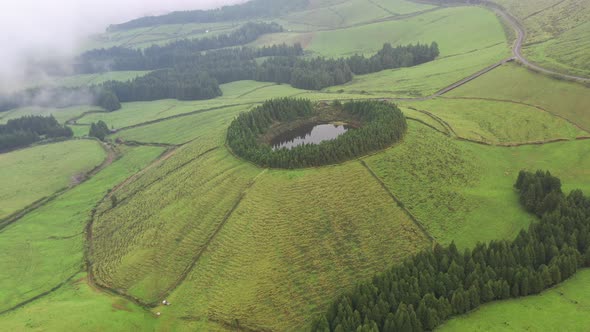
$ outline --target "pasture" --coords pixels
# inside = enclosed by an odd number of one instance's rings
[[[124,103],[119,111],[88,113],[71,126],[77,136],[87,135],[90,124],[101,120],[117,131],[107,138],[116,143],[119,160],[0,231],[0,273],[0,313],[0,326],[9,330],[187,330],[266,330],[291,331],[306,330],[337,296],[431,245],[430,237],[443,245],[454,241],[461,250],[482,241],[513,238],[537,218],[523,211],[513,186],[520,170],[547,169],[562,180],[565,192],[576,188],[590,194],[590,140],[575,139],[590,136],[590,88],[534,73],[513,63],[502,66],[438,98],[424,101],[406,100],[398,102],[408,118],[409,130],[403,141],[386,150],[339,165],[296,170],[262,169],[236,157],[224,146],[227,127],[236,115],[270,98],[302,97],[317,101],[424,97],[512,55],[503,26],[491,11],[475,6],[438,7],[401,0],[311,0],[308,9],[273,19],[288,31],[263,36],[248,46],[301,42],[308,56],[338,57],[374,53],[387,41],[395,45],[438,42],[442,54],[434,61],[413,67],[355,76],[352,82],[315,92],[267,82],[243,81],[220,85],[224,95],[215,99],[195,101],[164,100]],[[0,219],[66,186],[104,160],[105,152],[96,141],[77,140],[36,147],[0,155]],[[459,331],[512,330],[552,328],[582,331],[588,324],[586,299],[590,274],[586,269],[570,280],[538,296],[491,304],[447,323],[441,330]],[[574,23],[587,14],[577,0],[496,0],[522,20],[530,33],[524,52],[541,65],[577,73],[588,72],[587,22]],[[140,48],[186,38],[197,38],[228,33],[245,22],[238,21],[203,24],[168,25],[124,31],[112,31],[96,37],[86,47],[122,46]],[[0,123],[28,114],[53,115],[62,123],[99,108],[82,106],[63,109],[23,108],[0,113]],[[55,84],[72,87],[137,77],[148,72],[110,72],[62,78]],[[85,257],[96,283],[154,306],[150,311],[97,287],[89,280]],[[506,147],[500,145],[555,140],[564,142]],[[564,18],[549,25],[551,8]],[[40,298],[16,310],[9,309],[36,297]],[[557,314],[568,322],[553,325]],[[92,221],[90,242],[85,227]],[[157,142],[167,147],[140,146]],[[166,298],[172,306],[158,305]]]
[[[75,184],[84,178],[85,174],[102,163],[107,154],[98,142],[91,140],[73,140],[64,142],[42,145],[8,153],[0,154],[0,183],[2,183],[0,190],[0,220],[15,212],[22,209],[38,200],[51,195],[57,191]]]
[[[251,105],[237,106],[218,109],[172,119],[156,123],[121,131],[112,136],[112,138],[138,142],[153,143],[182,144],[192,140],[207,141],[212,141],[218,144],[224,144],[226,129],[237,114],[244,112],[251,108]]]
[[[112,187],[143,168],[162,152],[162,148],[146,147],[125,149],[122,157],[87,181],[61,195],[52,201],[29,213],[19,220],[0,231],[0,251],[8,254],[0,256],[0,313],[16,305],[48,291],[71,278],[84,268],[85,228],[91,216],[92,209]]]
[[[473,246],[476,242],[497,239],[510,239],[535,219],[520,208],[513,184],[521,169],[535,170],[540,169],[548,170],[562,179],[566,191],[578,188],[590,193],[590,184],[587,175],[590,164],[590,140],[506,148],[486,146],[449,138],[421,124],[410,121],[410,129],[403,143],[380,154],[367,158],[368,164],[410,211],[420,219],[438,242],[447,243],[454,241],[461,247]]]
[[[26,306],[4,314],[0,316],[0,325],[5,329],[15,331],[82,331],[138,331],[153,330],[155,323],[155,317],[150,313],[128,301],[116,296],[98,292],[87,283],[87,277],[83,272],[75,276],[66,284],[54,292]]]
[[[590,14],[590,7],[587,1],[573,0],[493,0],[498,4],[502,5],[521,21],[527,31],[527,36],[523,51],[532,61],[559,71],[585,76],[590,75],[590,64],[588,56],[590,45],[588,41],[589,32],[587,19]]]
[[[217,150],[206,154],[170,172],[163,178],[156,182],[144,182],[141,177],[122,193],[114,192],[120,203],[113,208],[110,201],[106,201],[101,205],[93,227],[93,271],[99,283],[122,290],[139,298],[148,303],[158,301],[172,287],[176,284],[184,271],[190,268],[193,260],[206,245],[209,239],[224,222],[224,218],[260,170],[237,160],[223,150]]]
[[[342,292],[353,287],[357,280],[369,277],[384,266],[400,261],[412,253],[429,246],[428,240],[365,168],[358,161],[337,166],[293,171],[269,171],[259,176],[253,186],[245,192],[242,200],[227,222],[212,240],[183,283],[169,298],[174,306],[156,309],[162,311],[162,328],[180,328],[180,317],[202,317],[200,324],[210,323],[228,326],[237,322],[246,329],[301,330],[307,326],[310,316],[321,313],[329,302]]]
[[[581,84],[563,81],[532,72],[515,64],[507,64],[492,71],[445,95],[445,97],[466,97],[483,98],[512,101],[525,103],[539,107],[555,115],[560,116],[579,126],[586,131],[590,131],[590,116],[588,116],[588,105],[590,105],[590,88]]]
[[[580,137],[590,136],[588,132],[583,131],[565,120],[535,107],[519,103],[477,99],[460,99],[438,98],[430,101],[408,103],[413,107],[433,114],[449,125],[452,130],[458,137],[493,144],[514,144],[530,142],[538,142],[559,139],[571,140]]]
[[[590,270],[586,269],[579,271],[570,279],[556,286],[537,295],[516,299],[496,302],[482,306],[481,308],[471,313],[451,319],[436,331],[521,331],[525,330],[532,331],[563,331],[582,332],[588,330],[588,316],[590,312],[590,289],[588,285],[590,281]]]

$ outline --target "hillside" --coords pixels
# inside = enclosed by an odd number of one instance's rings
[[[421,322],[408,330],[427,330],[427,314],[411,306],[384,307],[395,297],[354,298],[351,304],[371,313],[362,317],[338,301],[351,294],[376,292],[378,280],[433,252],[464,257],[484,243],[509,243],[548,218],[530,209],[514,186],[522,170],[548,170],[559,179],[565,195],[574,189],[590,194],[590,60],[586,35],[590,35],[590,7],[586,0],[498,1],[472,4],[461,1],[352,0],[253,1],[216,10],[179,12],[112,25],[105,33],[91,38],[75,61],[79,72],[53,80],[50,90],[58,96],[80,93],[90,97],[75,104],[28,105],[21,94],[5,99],[18,104],[0,115],[0,124],[31,115],[51,116],[72,130],[74,137],[60,143],[41,140],[40,144],[0,154],[0,252],[0,325],[14,330],[49,331],[291,331],[320,330],[326,316],[329,331],[351,324],[363,331],[386,330],[385,321]],[[588,293],[588,270],[582,270],[566,281],[546,282],[538,295],[485,304],[479,288],[477,305],[429,322],[443,330],[553,330],[555,312],[571,318],[566,329],[581,330],[590,324],[581,294]],[[274,151],[267,140],[289,133],[302,124],[346,126],[346,132],[332,139],[344,143],[321,150],[326,161],[346,154],[345,161],[323,166],[301,168],[316,150],[306,145],[291,153]],[[404,115],[396,139],[378,149],[366,149],[373,136],[353,135],[372,122],[346,108],[349,100],[374,101],[358,105],[396,104]],[[227,129],[250,111],[248,143],[260,149],[245,155],[232,142]],[[416,278],[386,286],[410,294],[430,281]],[[271,167],[259,161],[271,153],[295,160],[290,167]],[[588,227],[578,233],[580,255],[575,269],[588,267],[590,254],[582,244]],[[295,100],[312,108],[307,118],[283,106]],[[99,124],[105,130],[104,142],[88,137]],[[105,94],[120,107],[105,109]],[[345,323],[331,321],[338,315],[354,317]],[[259,110],[271,100],[275,108],[265,113]],[[375,125],[380,138],[392,134]],[[28,89],[23,95],[39,93]]]

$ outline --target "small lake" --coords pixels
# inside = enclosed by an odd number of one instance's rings
[[[290,149],[305,144],[318,144],[324,141],[332,140],[343,134],[353,127],[339,124],[307,124],[290,131],[284,133],[274,138],[271,143],[273,150],[284,148]]]

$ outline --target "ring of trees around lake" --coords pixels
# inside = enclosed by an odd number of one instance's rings
[[[382,101],[351,101],[343,104],[337,101],[331,104],[323,103],[314,104],[306,99],[282,98],[270,100],[248,112],[240,114],[229,126],[227,136],[227,145],[237,156],[264,167],[277,168],[297,168],[314,167],[339,163],[389,147],[402,139],[407,130],[406,118],[396,105]],[[270,143],[273,138],[295,128],[312,123],[320,124],[332,122],[345,123],[355,129],[349,130],[332,140],[325,140],[318,144],[305,144],[290,148],[273,149]]]

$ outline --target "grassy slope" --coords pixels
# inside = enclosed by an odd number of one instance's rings
[[[71,184],[75,176],[83,175],[101,163],[106,155],[100,144],[95,141],[85,140],[77,140],[38,146],[0,155],[0,184],[0,218],[4,217]]]
[[[115,193],[122,202],[114,209],[110,209],[110,201],[102,205],[100,211],[109,209],[95,220],[93,231],[94,236],[93,247],[94,270],[97,278],[100,282],[128,292],[149,302],[159,300],[162,293],[177,281],[183,270],[189,267],[193,259],[222,222],[225,216],[250,182],[261,171],[254,167],[239,161],[223,150],[218,150],[203,156],[170,174],[156,183],[144,182],[140,179],[134,185],[137,189],[128,193]]]
[[[352,162],[340,166],[294,171],[270,171],[260,177],[199,261],[186,280],[170,298],[173,306],[161,309],[163,313],[161,327],[165,330],[183,327],[184,322],[178,317],[192,317],[196,320],[230,323],[237,319],[241,326],[279,330],[300,330],[308,324],[310,316],[321,312],[336,295],[353,286],[358,280],[366,278],[428,245],[426,238],[360,163]]]
[[[98,292],[87,284],[85,274],[80,273],[68,283],[53,293],[26,306],[9,313],[0,316],[0,324],[3,330],[18,331],[90,331],[94,332],[107,331],[118,331],[122,332],[133,331],[146,331],[153,330],[155,319],[152,314],[122,298]]]
[[[500,238],[510,238],[533,219],[520,208],[516,194],[512,187],[519,171],[524,168],[533,170],[546,169],[561,177],[567,191],[576,187],[590,193],[588,170],[590,166],[590,141],[580,141],[514,148],[490,147],[451,139],[420,124],[411,121],[409,133],[403,144],[382,154],[368,158],[368,163],[388,186],[427,227],[431,233],[439,242],[448,243],[453,240],[463,247],[472,245],[479,241],[487,241]]]
[[[435,41],[440,45],[441,55],[437,60],[415,67],[384,71],[372,74],[356,76],[351,83],[326,89],[328,91],[336,91],[343,90],[349,93],[358,93],[363,91],[379,96],[389,96],[406,97],[430,95],[438,90],[509,56],[509,54],[503,29],[493,14],[481,8],[459,7],[439,10],[403,20],[379,23],[347,29],[318,33],[308,48],[317,52],[334,56],[353,53],[374,53],[387,41],[397,44],[414,43],[418,41],[425,43]],[[469,35],[463,32],[469,30]]]
[[[561,138],[566,139],[571,139],[581,136],[590,135],[564,120],[530,106],[506,102],[479,100],[471,100],[439,98],[434,100],[410,103],[414,108],[429,111],[451,125],[450,126],[459,137],[491,143],[509,143],[542,141]]]
[[[590,89],[582,85],[553,79],[533,72],[514,64],[509,64],[496,69],[453,91],[444,96],[451,97],[468,97],[489,98],[509,100],[536,105],[554,114],[564,117],[585,129],[590,131],[590,116],[588,116],[588,105],[590,105]]]
[[[590,289],[588,285],[590,281],[590,269],[580,271],[569,280],[538,295],[518,299],[496,302],[483,306],[474,312],[451,320],[437,330],[439,331],[564,331],[579,332],[588,331],[590,312]]]
[[[320,32],[316,33],[307,50],[321,55],[331,57],[336,57],[355,54],[355,53],[371,55],[377,52],[386,41],[396,45],[403,45],[416,42],[429,43],[436,41],[439,45],[442,57],[460,54],[488,47],[505,42],[504,33],[502,27],[494,15],[485,9],[470,7],[456,7],[443,9],[401,20],[370,24],[344,29]],[[465,33],[465,29],[469,29],[470,33]]]
[[[206,140],[215,139],[222,143],[224,139],[225,130],[237,114],[249,110],[251,106],[236,106],[217,110],[183,117],[122,131],[112,137],[129,141],[166,143],[171,144],[181,144],[194,139],[201,140]]]
[[[524,52],[534,61],[559,71],[569,72],[580,75],[590,75],[590,59],[588,55],[590,48],[588,41],[590,30],[587,22],[590,17],[590,3],[585,0],[493,0],[506,8],[523,22],[527,32],[527,38]]]
[[[79,271],[83,268],[83,255],[85,239],[84,231],[94,205],[105,195],[108,190],[145,166],[163,151],[159,148],[143,147],[128,150],[121,158],[86,182],[60,196],[53,201],[30,213],[0,232],[0,253],[11,253],[0,256],[0,312],[51,289]]]
[[[288,85],[277,85],[272,83],[248,81],[240,81],[222,85],[223,96],[218,98],[200,101],[182,101],[171,99],[161,100],[149,102],[138,102],[122,103],[122,109],[114,112],[88,115],[77,122],[87,124],[101,120],[105,121],[108,125],[116,129],[168,117],[195,111],[231,106],[232,105],[246,105],[262,101],[271,98],[295,95],[306,91],[293,88]]]

